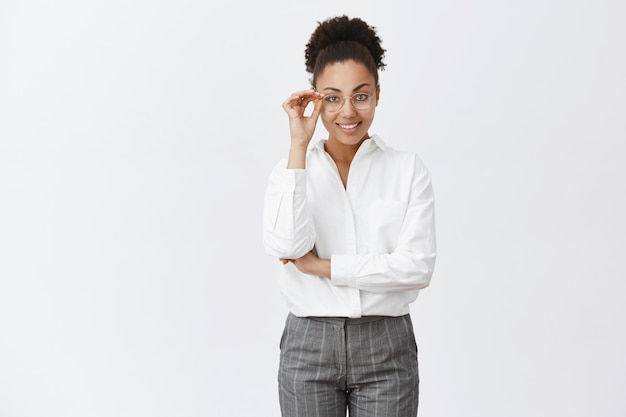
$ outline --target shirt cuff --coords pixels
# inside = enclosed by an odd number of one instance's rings
[[[293,192],[297,194],[301,194],[306,192],[306,178],[307,178],[305,169],[289,169],[285,168],[282,174],[283,180],[283,184],[287,190],[293,190]]]
[[[331,255],[331,284],[338,286],[347,286],[356,287],[356,279],[354,276],[351,259],[353,257],[349,255]]]

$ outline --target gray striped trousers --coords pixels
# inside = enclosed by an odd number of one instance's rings
[[[410,316],[393,317],[373,316],[356,319],[338,318],[301,318],[289,313],[281,341],[281,349],[278,382],[282,417],[345,417],[348,409],[350,417],[413,417],[417,415],[419,388],[417,348]]]

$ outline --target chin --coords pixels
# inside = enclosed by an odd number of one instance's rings
[[[367,134],[357,135],[347,135],[343,134],[345,135],[337,135],[336,137],[338,142],[342,143],[342,144],[351,146],[356,145],[360,143],[369,137]]]

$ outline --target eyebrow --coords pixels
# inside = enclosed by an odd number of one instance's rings
[[[364,83],[359,85],[353,89],[353,92],[355,92],[363,88],[363,87],[370,86],[370,84],[368,83]],[[338,89],[333,87],[328,87],[323,90],[324,91],[329,90],[331,91],[340,93],[342,91]]]

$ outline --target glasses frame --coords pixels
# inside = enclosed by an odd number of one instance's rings
[[[376,90],[374,93],[358,92],[355,93],[351,96],[340,96],[337,94],[326,94],[322,99],[323,105],[326,111],[333,113],[339,112],[344,107],[346,99],[349,99],[351,104],[356,111],[363,111],[367,110],[371,107],[372,101],[376,94]],[[326,108],[327,102],[325,98],[329,96],[335,96],[342,100],[339,106],[336,110],[331,110]],[[355,96],[360,95],[368,95],[367,102],[367,107],[360,109],[355,106]],[[377,85],[375,89],[379,86]]]

